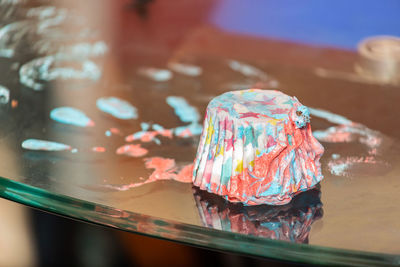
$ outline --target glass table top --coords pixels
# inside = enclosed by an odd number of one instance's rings
[[[384,83],[355,73],[353,69],[358,59],[356,51],[318,47],[272,40],[227,32],[208,23],[207,19],[213,5],[212,1],[175,3],[160,1],[102,1],[86,1],[77,6],[70,2],[26,1],[0,1],[0,196],[5,198],[47,211],[105,226],[203,247],[257,256],[317,264],[400,265],[400,194],[400,148],[397,141],[400,137],[399,112],[400,86],[394,82]],[[324,179],[317,188],[301,194],[284,206],[246,206],[226,202],[222,198],[199,190],[186,181],[190,179],[190,167],[195,157],[205,109],[210,99],[224,92],[246,88],[276,89],[296,97],[311,109],[313,132],[325,147],[322,163]]]

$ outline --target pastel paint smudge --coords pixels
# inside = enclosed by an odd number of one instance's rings
[[[182,97],[174,96],[170,96],[166,98],[166,102],[174,109],[175,113],[180,119],[183,122],[196,122],[200,120],[200,115],[196,108],[188,104],[188,102]]]
[[[148,150],[140,146],[142,145],[138,144],[129,144],[119,147],[116,151],[116,153],[119,155],[125,155],[133,157],[141,157],[147,154],[148,152]]]
[[[147,129],[149,128],[145,127],[142,127],[142,131],[137,132],[133,134],[129,135],[125,138],[125,141],[130,142],[137,140],[139,140],[143,142],[151,142],[153,141],[160,145],[160,140],[155,137],[160,136],[166,137],[171,139],[173,135],[173,131],[169,129],[166,129],[159,125],[157,125],[153,131],[148,131]]]
[[[354,156],[342,157],[337,154],[332,154],[332,158],[328,163],[328,168],[331,174],[338,176],[351,176],[350,172],[356,165],[365,164],[379,164],[387,165],[387,164],[377,160],[376,157],[378,153],[378,149],[382,142],[382,135],[378,132],[370,129],[358,123],[353,122],[343,116],[335,114],[325,110],[310,108],[311,115],[322,118],[332,123],[338,124],[338,126],[330,127],[324,130],[314,131],[313,133],[314,137],[323,142],[336,143],[344,143],[357,141],[367,146],[368,150],[368,156]]]
[[[145,167],[148,169],[154,169],[152,173],[147,180],[143,182],[127,184],[125,185],[104,185],[104,187],[120,191],[124,191],[158,181],[163,180],[174,180],[180,182],[187,183],[191,183],[191,180],[193,168],[193,164],[189,164],[184,166],[180,169],[176,167],[176,164],[174,159],[159,157],[154,157],[150,158],[145,158]],[[140,180],[143,178],[139,178]]]
[[[37,139],[27,139],[22,142],[22,148],[29,150],[53,151],[60,151],[71,150],[72,148],[71,146],[61,143],[43,140]]]
[[[173,75],[171,71],[166,69],[162,69],[146,67],[145,67],[138,69],[138,74],[146,77],[152,80],[159,82],[165,82],[169,80],[173,77]]]
[[[14,108],[18,107],[18,100],[14,99],[11,101],[11,107]]]
[[[5,87],[1,85],[0,86],[0,104],[7,104],[9,101],[10,97],[10,93],[9,89],[8,89]]]
[[[61,54],[55,54],[57,55],[48,56],[34,59],[24,64],[19,70],[20,78],[20,82],[24,85],[36,91],[43,90],[44,85],[42,81],[53,81],[58,79],[63,80],[82,80],[97,81],[100,77],[102,72],[98,66],[94,62],[87,59],[84,60],[71,58]],[[68,62],[74,64],[78,63],[81,65],[81,69],[72,66],[62,67],[56,67],[57,64]]]
[[[105,135],[108,137],[112,136],[113,134],[116,135],[120,135],[121,133],[119,129],[117,128],[110,128],[110,129],[105,131]]]
[[[72,46],[64,48],[65,49],[64,53],[78,57],[95,57],[104,55],[108,50],[108,48],[107,44],[103,41],[96,41],[98,42],[90,43],[86,42],[75,44]]]
[[[22,40],[26,37],[28,33],[32,31],[31,22],[27,20],[13,22],[4,26],[0,30],[0,57],[11,58],[15,55],[15,50]]]
[[[343,116],[324,110],[320,109],[313,108],[309,107],[310,114],[317,117],[325,119],[330,122],[332,123],[339,124],[349,125],[353,123],[352,121],[348,119]]]
[[[120,99],[116,97],[101,97],[103,98],[99,98],[96,102],[97,107],[102,111],[111,115],[116,118],[126,120],[131,119],[135,119],[138,117],[137,110],[135,107],[128,102],[124,100]]]
[[[174,132],[176,136],[181,137],[190,137],[194,136],[199,135],[202,133],[203,127],[202,125],[196,122],[186,126],[182,126],[175,128]]]
[[[81,127],[93,127],[95,124],[85,113],[78,109],[71,107],[60,107],[53,109],[50,113],[50,118],[58,122],[62,123],[76,126]]]
[[[187,64],[176,62],[170,62],[169,64],[168,62],[168,67],[174,71],[182,74],[185,75],[194,77],[199,76],[201,75],[203,71],[201,67],[195,65]]]
[[[245,76],[254,77],[256,77],[262,80],[266,80],[269,79],[268,75],[263,71],[253,66],[234,60],[229,60],[228,62],[228,66],[233,70],[240,73]]]
[[[350,156],[352,157],[347,157],[343,159],[338,158],[333,160],[328,163],[328,168],[331,173],[337,176],[345,176],[349,177],[352,176],[350,172],[351,168],[352,168],[357,164],[376,164],[379,162],[372,156],[363,157],[357,156]]]
[[[95,152],[102,153],[106,152],[106,148],[104,147],[96,147],[98,146],[94,147],[93,146],[92,151]]]

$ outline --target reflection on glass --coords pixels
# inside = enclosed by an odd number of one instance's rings
[[[299,243],[308,243],[308,238],[312,224],[323,216],[322,204],[320,200],[320,189],[316,188],[303,193],[295,197],[289,204],[280,206],[261,205],[257,206],[244,206],[241,204],[231,203],[220,197],[194,187],[194,195],[201,219],[203,223],[206,227],[227,231],[256,236]]]

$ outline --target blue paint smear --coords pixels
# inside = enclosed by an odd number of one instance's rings
[[[145,122],[143,122],[140,124],[143,131],[146,131],[150,128],[150,124]]]
[[[325,119],[330,122],[332,123],[341,124],[346,124],[344,125],[352,124],[352,121],[351,121],[343,116],[335,114],[325,110],[312,108],[309,108],[309,111],[311,115]]]
[[[183,122],[198,122],[200,118],[200,115],[195,107],[189,105],[187,101],[182,97],[172,96],[170,96],[166,98],[166,102],[174,109],[175,113],[180,119]]]
[[[191,124],[186,126],[182,126],[175,128],[175,135],[181,135],[184,131],[189,130],[190,132],[191,133],[187,136],[198,135],[200,135],[202,132],[202,125],[201,125],[197,123],[193,123]],[[216,135],[217,137],[219,136],[217,135]]]
[[[0,104],[7,104],[9,102],[10,96],[10,91],[5,87],[1,85],[0,86]]]
[[[53,151],[57,151],[70,150],[71,146],[61,143],[54,142],[50,141],[35,139],[28,139],[24,141],[23,141],[21,145],[23,149],[34,150]]]
[[[164,127],[158,124],[153,124],[152,126],[153,130],[157,131],[161,131],[165,129]]]
[[[68,124],[81,127],[94,126],[93,122],[90,118],[86,116],[86,114],[78,109],[70,107],[60,107],[53,109],[50,113],[50,118],[61,123]]]
[[[116,97],[102,97],[104,98],[99,98],[96,102],[97,107],[102,111],[111,115],[117,118],[126,120],[131,119],[135,119],[138,117],[137,110],[135,107],[128,102],[124,100],[120,99]]]

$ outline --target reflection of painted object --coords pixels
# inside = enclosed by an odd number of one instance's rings
[[[253,206],[245,206],[235,203],[229,203],[220,197],[195,188],[194,195],[199,214],[204,226],[210,228],[243,234],[257,236],[271,239],[287,241],[297,243],[308,243],[308,237],[313,223],[323,217],[322,204],[320,200],[320,191],[317,189],[313,189],[295,196],[291,203],[281,206],[271,206],[267,205]]]
[[[116,97],[101,97],[103,98],[99,98],[96,102],[97,107],[102,111],[111,115],[117,118],[126,120],[131,119],[135,119],[138,117],[137,110],[135,107],[128,102],[124,100],[120,99]]]
[[[139,74],[155,81],[160,82],[164,82],[170,80],[173,76],[172,72],[171,71],[166,69],[162,69],[146,67],[143,67],[138,70],[138,74]]]
[[[125,155],[133,157],[141,157],[147,154],[148,152],[148,150],[140,146],[142,145],[138,144],[128,144],[120,147],[116,150],[116,154],[121,155]]]
[[[10,98],[10,94],[9,90],[5,87],[1,85],[0,86],[0,104],[6,104],[8,103]]]
[[[50,116],[52,119],[61,123],[68,124],[81,127],[89,127],[94,126],[94,122],[88,117],[87,117],[85,113],[75,108],[69,107],[59,107],[54,109],[50,112]]]
[[[22,142],[22,148],[30,150],[34,150],[53,151],[57,151],[72,150],[71,146],[61,143],[43,140],[35,139],[28,139]]]
[[[290,202],[294,195],[312,188],[323,179],[321,172],[319,160],[324,150],[322,146],[312,135],[308,111],[295,97],[290,97],[278,91],[252,89],[225,93],[213,99],[208,105],[204,123],[204,127],[196,157],[193,175],[193,183],[201,189],[223,196],[231,202],[242,202],[246,205],[268,204],[281,205]]]
[[[64,80],[82,80],[97,81],[101,75],[101,71],[95,63],[89,60],[73,59],[70,58],[66,55],[58,54],[34,59],[24,64],[19,71],[21,83],[30,88],[37,91],[43,89],[43,81],[51,81],[59,79]],[[81,64],[81,69],[78,69],[74,66],[58,67],[57,65],[61,63],[66,64],[66,63]]]

